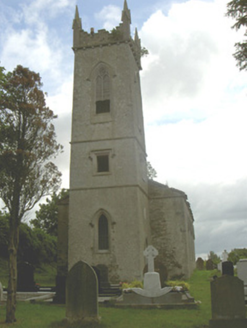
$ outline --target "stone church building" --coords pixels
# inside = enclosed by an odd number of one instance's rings
[[[148,179],[142,105],[140,78],[142,47],[137,31],[132,39],[130,29],[131,15],[125,0],[122,15],[122,23],[110,32],[103,30],[95,32],[93,27],[89,33],[83,30],[77,7],[73,25],[74,79],[71,148],[70,187],[69,198],[62,200],[59,206],[58,276],[63,274],[68,260],[68,270],[78,261],[82,260],[93,266],[98,274],[112,283],[142,279],[146,264],[143,254],[144,249],[151,244],[159,251],[155,265],[163,280],[167,278],[185,278],[190,276],[195,266],[193,215],[185,193]]]

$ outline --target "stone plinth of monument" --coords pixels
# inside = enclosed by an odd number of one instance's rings
[[[158,251],[154,247],[150,245],[145,249],[143,253],[147,260],[148,266],[148,272],[144,274],[144,288],[128,288],[123,290],[123,295],[118,299],[117,306],[131,306],[135,307],[150,306],[155,306],[155,307],[165,305],[170,306],[181,305],[192,303],[195,305],[194,300],[187,293],[186,298],[180,291],[174,291],[172,287],[161,288],[160,275],[154,271],[154,258],[158,255]],[[186,302],[183,301],[186,299]]]

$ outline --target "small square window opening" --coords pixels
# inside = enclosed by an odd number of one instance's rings
[[[97,172],[109,172],[109,156],[108,154],[106,155],[97,155]]]

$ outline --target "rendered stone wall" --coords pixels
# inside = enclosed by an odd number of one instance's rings
[[[186,200],[186,195],[182,192],[153,181],[149,181],[149,209],[150,223],[152,238],[152,243],[154,247],[158,249],[159,253],[157,261],[163,264],[167,270],[169,279],[174,278],[186,278],[190,276],[195,267],[194,233],[193,226],[193,218],[192,213]]]
[[[136,279],[142,279],[142,270],[144,266],[144,259],[142,254],[145,244],[141,240],[145,240],[146,234],[144,226],[144,222],[137,220],[142,215],[145,221],[144,213],[139,213],[137,204],[141,202],[145,202],[145,197],[141,200],[139,199],[140,195],[140,191],[135,187],[109,188],[77,191],[74,195],[71,191],[70,212],[70,228],[69,232],[71,237],[69,240],[69,268],[82,259],[93,267],[104,263],[108,268],[108,274],[110,282],[115,283],[126,280],[129,281]],[[98,250],[98,219],[101,212],[106,215],[109,220],[109,238],[110,244],[109,251]],[[81,213],[79,221],[78,218],[78,212]],[[91,202],[93,198],[96,202]]]

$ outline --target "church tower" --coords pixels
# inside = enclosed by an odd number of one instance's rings
[[[139,72],[141,68],[141,46],[137,31],[132,39],[130,31],[131,15],[125,0],[122,15],[122,23],[110,32],[103,30],[95,32],[93,27],[89,33],[83,30],[77,6],[73,26],[74,78],[71,149],[69,222],[69,270],[78,260],[83,260],[100,272],[100,275],[108,275],[109,281],[113,283],[123,280],[141,279],[145,264],[143,255],[143,251],[151,241],[148,202],[148,183],[146,165],[146,157],[141,92]]]

